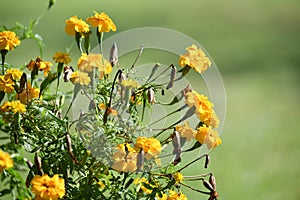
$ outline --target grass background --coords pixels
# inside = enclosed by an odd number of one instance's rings
[[[300,38],[300,14],[299,10],[300,2],[296,0],[288,0],[284,1],[276,0],[229,0],[225,1],[219,0],[210,1],[204,0],[169,1],[155,0],[150,1],[140,0],[57,0],[55,6],[45,13],[35,31],[42,35],[46,45],[44,49],[44,60],[51,60],[52,56],[56,51],[65,49],[74,39],[64,33],[65,20],[74,15],[84,18],[91,16],[93,10],[104,11],[112,17],[117,25],[119,32],[134,28],[151,26],[169,28],[183,33],[193,38],[203,45],[212,57],[222,73],[227,93],[227,116],[222,135],[223,144],[211,152],[211,164],[209,170],[215,173],[217,180],[220,199],[242,199],[246,200],[261,199],[265,200],[300,199],[300,165],[299,158],[300,152],[299,115],[300,57],[299,52]],[[12,27],[16,20],[25,24],[43,13],[48,4],[48,0],[29,0],[23,1],[1,0],[0,15],[0,25]],[[7,57],[7,61],[17,65],[23,64],[39,55],[38,49],[33,41],[26,41]],[[188,199],[207,199],[204,196],[188,191]],[[203,170],[199,167],[189,170]]]

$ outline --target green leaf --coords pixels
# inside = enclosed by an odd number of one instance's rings
[[[57,77],[56,73],[54,74],[49,73],[48,75],[41,84],[40,88],[40,92],[39,97],[42,95],[46,88],[47,89],[51,84]]]

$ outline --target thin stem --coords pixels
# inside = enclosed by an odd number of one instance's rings
[[[184,186],[190,189],[198,192],[204,194],[210,195],[212,193],[210,192],[206,192],[192,187],[181,182],[179,184]]]
[[[140,58],[144,48],[142,45],[137,56],[130,69],[133,69],[139,58]]]
[[[179,172],[186,168],[192,164],[196,162],[204,157],[208,156],[208,154],[205,154],[203,155],[191,162],[184,166],[178,170],[176,171]]]
[[[4,49],[5,50],[1,50],[2,65],[2,75],[4,75],[5,71],[5,67],[4,69],[5,63],[5,57],[8,51]]]
[[[100,50],[100,54],[102,55],[102,63],[104,66],[104,60],[103,49],[103,45],[102,40],[103,42],[103,37],[104,33],[103,32],[99,32],[97,27],[97,37]]]

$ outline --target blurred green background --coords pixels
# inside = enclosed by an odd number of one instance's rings
[[[58,0],[56,4],[44,14],[35,30],[45,39],[44,60],[50,60],[56,51],[63,50],[72,43],[73,39],[64,33],[65,20],[75,14],[84,19],[92,15],[92,10],[103,11],[109,14],[117,25],[119,32],[133,28],[150,26],[169,28],[183,33],[195,39],[207,50],[214,60],[222,74],[227,92],[227,113],[225,125],[221,136],[224,143],[211,152],[211,164],[208,171],[213,171],[217,179],[220,199],[241,199],[246,200],[261,199],[265,200],[300,199],[300,160],[300,131],[299,124],[300,114],[298,106],[300,98],[299,90],[300,82],[300,14],[299,10],[300,4],[299,0],[288,0],[284,1],[276,0],[213,0],[201,0],[169,1],[155,0],[149,1],[137,0]],[[48,0],[29,0],[23,1],[1,0],[0,15],[0,25],[13,26],[16,20],[27,25],[31,19],[35,19],[44,12],[48,4]],[[39,55],[38,49],[33,41],[26,41],[7,57],[7,61],[17,65],[23,64]],[[207,199],[205,196],[186,190],[189,199]],[[199,165],[199,169],[193,168],[190,170],[202,172],[203,170]]]

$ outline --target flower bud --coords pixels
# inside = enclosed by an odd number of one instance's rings
[[[206,155],[205,158],[205,163],[204,168],[208,168],[209,162],[210,162],[210,158],[209,155]]]
[[[215,191],[211,184],[206,180],[202,180],[203,186],[209,190],[211,191],[209,192],[214,192]]]
[[[142,170],[144,165],[144,152],[142,148],[141,147],[140,151],[137,156],[137,170],[136,171],[138,172]]]
[[[111,48],[110,53],[110,57],[109,59],[112,67],[116,66],[118,63],[118,51],[116,43],[115,42]]]
[[[72,66],[68,67],[70,66],[66,66],[65,68],[64,66],[64,82],[68,82],[69,81],[72,74],[73,74],[74,70]]]
[[[174,148],[173,153],[175,154],[175,158],[173,162],[174,165],[178,164],[181,160],[181,157],[180,156],[182,151],[181,150],[180,140],[180,136],[178,132],[174,129],[174,131],[172,135],[171,134],[172,138],[172,144]]]
[[[175,77],[176,73],[176,71],[177,71],[175,66],[173,65],[172,64],[172,69],[170,77],[170,80],[166,88],[169,89],[173,87]]]
[[[149,88],[148,91],[148,102],[152,105],[156,102],[153,89],[151,88]]]
[[[26,73],[23,73],[20,80],[20,89],[19,93],[20,93],[26,89],[27,85],[27,77]]]
[[[216,189],[216,181],[215,177],[211,174],[209,178],[209,182],[212,186],[214,189],[215,191]]]
[[[26,161],[26,162],[29,169],[31,169],[33,167],[33,163],[29,160]]]
[[[35,165],[37,168],[39,175],[42,175],[43,174],[42,167],[42,161],[40,157],[39,157],[37,153],[35,153],[35,157],[34,162],[35,160]]]

